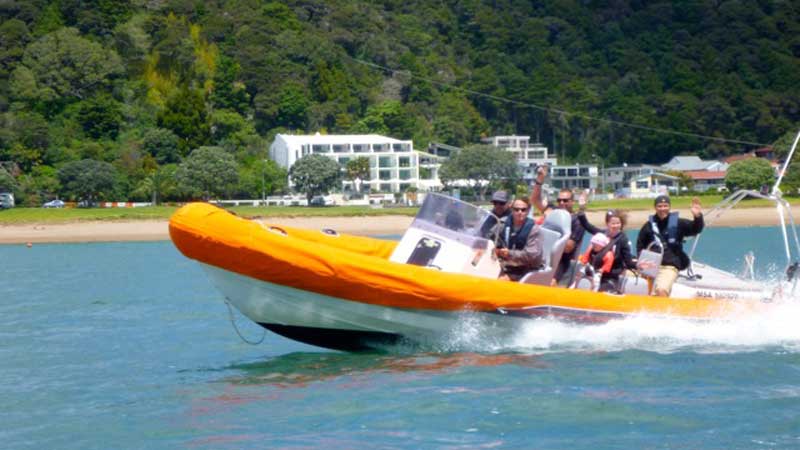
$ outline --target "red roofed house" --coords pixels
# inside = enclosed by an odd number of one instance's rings
[[[724,190],[725,186],[725,179],[726,171],[714,171],[695,170],[682,172],[690,177],[694,182],[694,190],[698,192],[704,192],[713,189],[719,192]]]

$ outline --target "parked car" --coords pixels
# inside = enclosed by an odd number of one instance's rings
[[[0,193],[0,209],[7,209],[15,207],[15,202],[14,197],[12,193]]]
[[[323,196],[314,196],[307,205],[315,207],[334,206],[334,203],[333,199],[327,198]]]
[[[57,199],[44,203],[43,207],[46,208],[62,208],[66,205],[65,204],[62,200]]]

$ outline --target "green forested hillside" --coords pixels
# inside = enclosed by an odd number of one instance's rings
[[[679,153],[696,152],[709,158],[752,148],[744,144],[692,137],[698,135],[771,144],[800,125],[800,5],[790,1],[515,1],[317,0],[278,2],[251,0],[7,0],[0,3],[0,162],[0,188],[13,189],[19,200],[34,205],[54,195],[75,199],[89,195],[80,189],[81,175],[98,180],[93,192],[112,199],[188,198],[203,195],[203,187],[193,186],[185,162],[201,146],[232,174],[221,187],[226,195],[256,197],[285,187],[285,172],[262,160],[271,139],[278,132],[373,132],[413,140],[418,149],[433,141],[459,145],[477,142],[482,135],[513,133],[533,135],[567,160],[590,161],[594,153],[609,163],[662,162]],[[672,130],[685,134],[658,133],[649,128]]]

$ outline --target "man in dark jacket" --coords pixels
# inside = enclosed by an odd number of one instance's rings
[[[502,222],[507,217],[511,217],[511,209],[509,206],[509,196],[507,192],[502,190],[500,190],[493,193],[491,200],[493,206],[492,210],[493,216],[488,216],[486,220],[481,227],[481,236],[489,238],[491,233],[490,233],[494,226],[498,223],[498,219]]]
[[[558,285],[567,286],[571,283],[574,276],[575,262],[579,253],[583,236],[585,231],[580,221],[577,216],[573,211],[574,199],[574,194],[570,189],[562,188],[558,193],[555,207],[559,209],[563,209],[571,215],[571,230],[570,237],[566,244],[560,260],[558,261],[554,278],[551,283],[552,286]],[[542,194],[542,186],[548,171],[548,166],[540,166],[537,170],[537,175],[531,190],[530,202],[541,214],[545,214],[545,211],[548,206]]]
[[[694,220],[678,219],[678,212],[670,212],[671,205],[669,197],[665,195],[660,195],[654,200],[655,212],[641,228],[637,242],[637,253],[639,254],[652,243],[662,251],[662,261],[654,285],[654,294],[658,296],[669,296],[673,285],[678,276],[678,272],[687,268],[690,264],[689,256],[683,250],[683,242],[686,237],[698,235],[704,229],[704,223],[701,206],[698,198],[692,198],[691,210]]]

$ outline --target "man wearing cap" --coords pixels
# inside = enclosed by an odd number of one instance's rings
[[[498,219],[502,221],[511,215],[511,210],[509,207],[509,196],[507,192],[503,190],[499,190],[494,192],[491,199],[493,205],[492,212],[495,216],[489,216],[481,227],[481,235],[487,237],[488,237],[493,227],[498,223]]]
[[[662,261],[654,283],[654,294],[658,296],[669,296],[673,284],[677,278],[679,271],[687,268],[690,264],[689,256],[683,250],[683,242],[686,237],[695,236],[704,230],[704,221],[700,201],[696,197],[692,199],[691,212],[694,217],[694,220],[678,219],[678,212],[670,212],[671,205],[670,198],[666,195],[659,195],[654,202],[655,212],[641,228],[637,242],[637,254],[652,244],[656,247],[660,248],[662,253]]]

